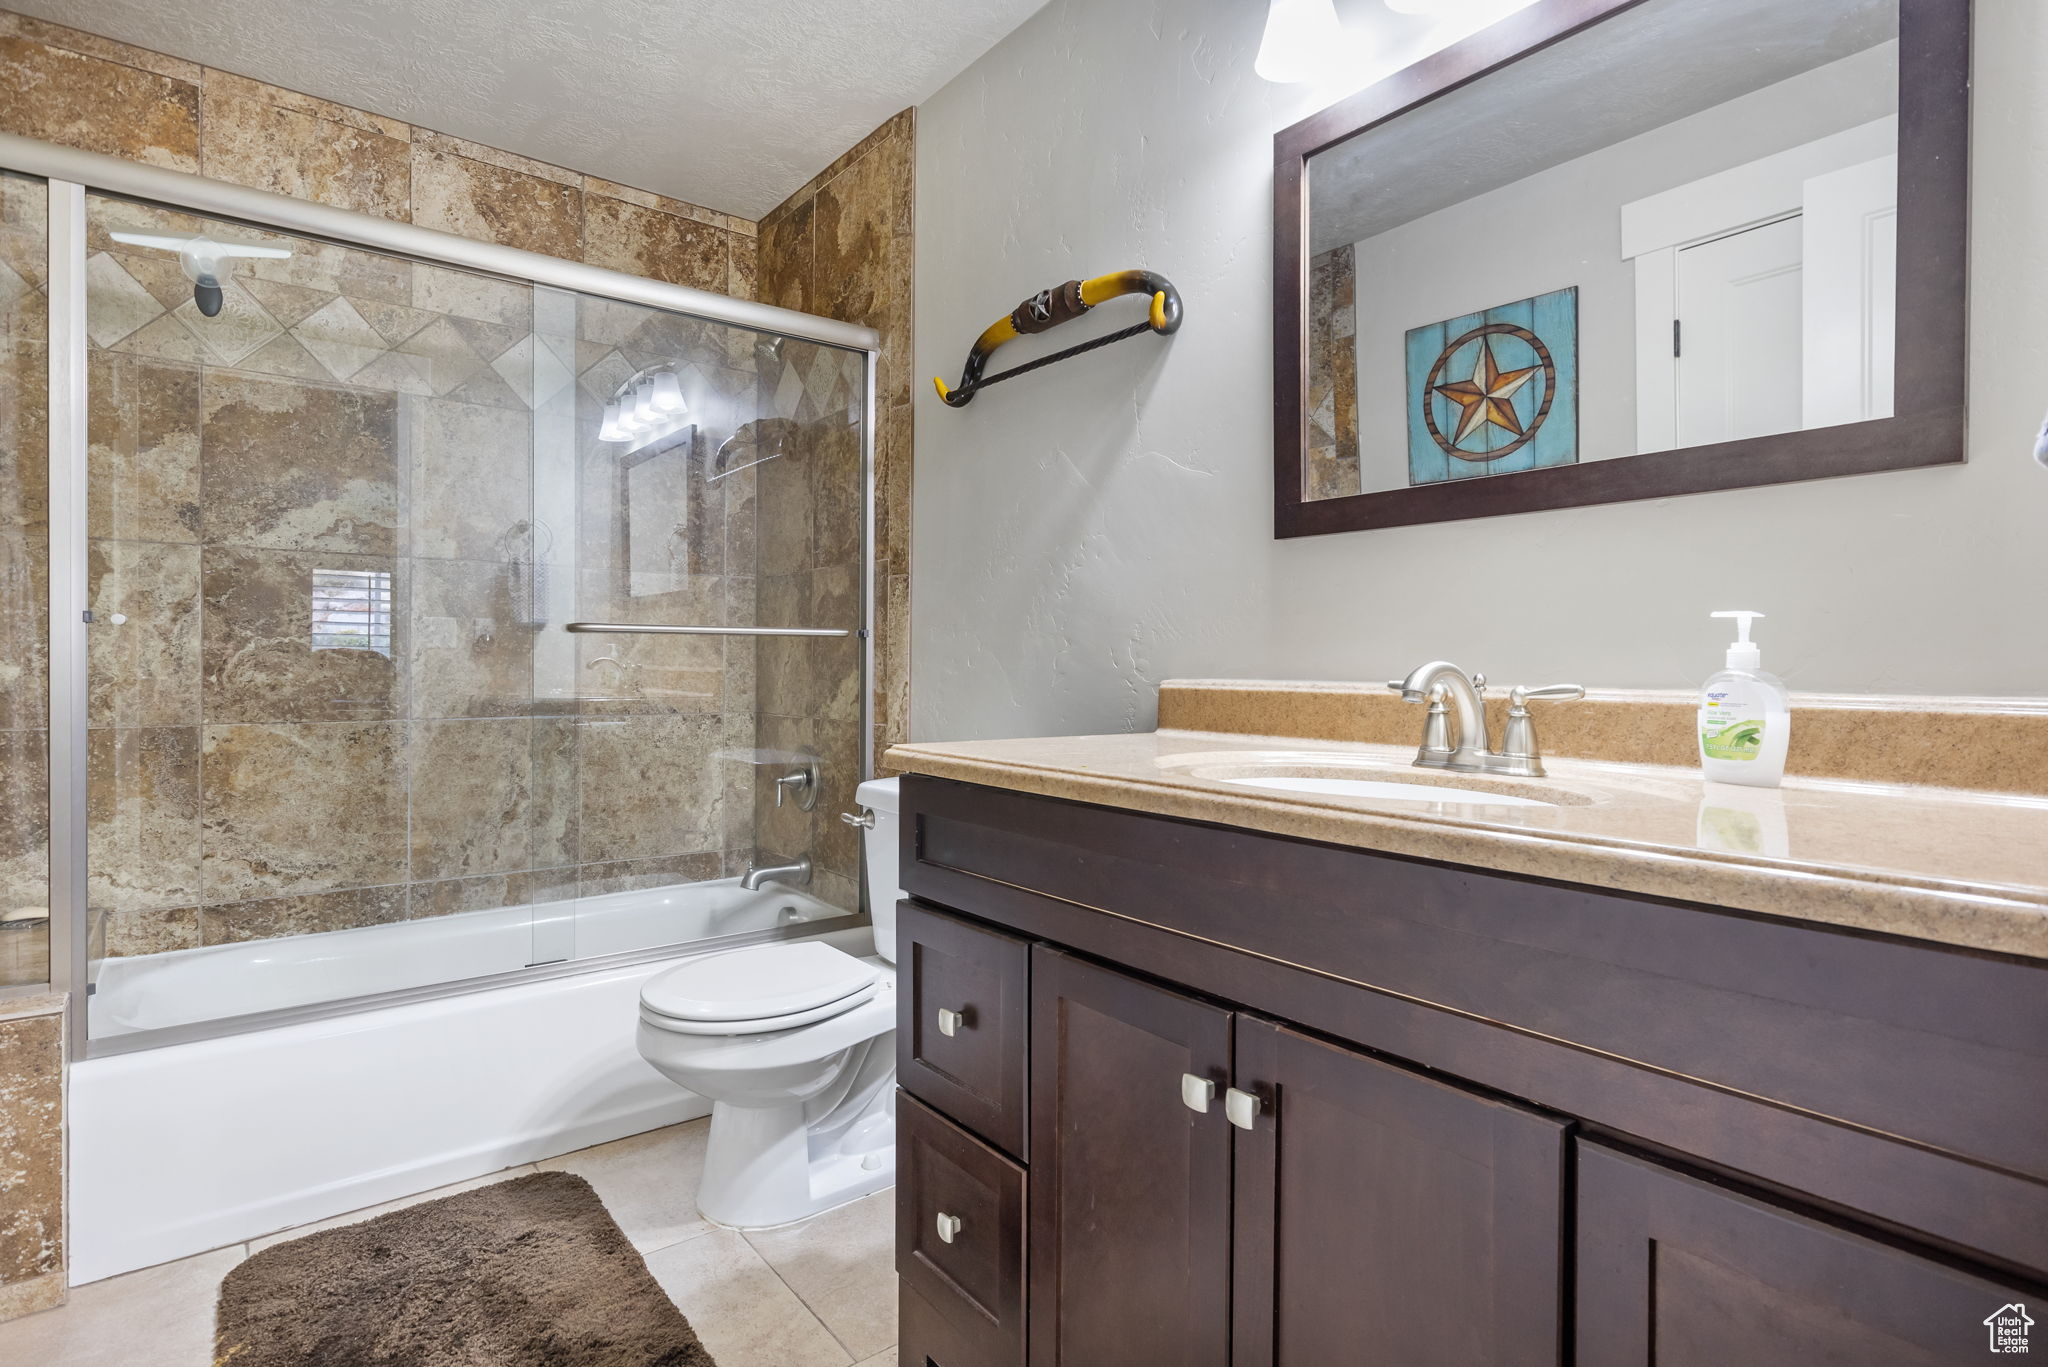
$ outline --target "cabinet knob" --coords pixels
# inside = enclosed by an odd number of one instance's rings
[[[937,1027],[943,1036],[954,1037],[966,1021],[965,1011],[945,1008],[940,1008],[937,1012]]]
[[[936,1215],[935,1225],[938,1236],[943,1243],[952,1244],[964,1226],[961,1217],[941,1211]]]
[[[1184,1072],[1181,1079],[1181,1099],[1190,1110],[1200,1114],[1207,1114],[1216,1092],[1216,1085],[1213,1080]]]
[[[1225,1115],[1231,1124],[1243,1130],[1252,1130],[1256,1119],[1265,1103],[1255,1094],[1233,1087],[1226,1090],[1224,1103]]]

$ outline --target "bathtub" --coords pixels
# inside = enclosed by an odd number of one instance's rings
[[[766,929],[845,914],[802,892],[772,886],[750,893],[734,878],[458,914],[366,927],[101,960],[89,1006],[91,1035],[95,1039],[453,983],[556,962],[586,959]]]
[[[634,1038],[640,985],[699,949],[683,943],[668,955],[78,1062],[69,1072],[71,1283],[80,1284],[708,1113],[710,1104],[663,1079],[639,1057]],[[89,1008],[96,1039],[517,970],[550,957],[589,957],[817,920],[821,937],[854,953],[873,952],[867,929],[842,929],[844,913],[804,894],[772,887],[753,894],[725,881],[105,961]]]

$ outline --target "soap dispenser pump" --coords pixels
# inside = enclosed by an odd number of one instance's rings
[[[1750,639],[1752,621],[1765,616],[1758,611],[1716,611],[1710,616],[1737,620],[1737,639],[1727,650],[1725,668],[1708,679],[1703,688],[1698,715],[1697,736],[1704,776],[1716,782],[1773,788],[1781,783],[1789,740],[1789,693],[1781,679],[1760,670],[1760,649]]]

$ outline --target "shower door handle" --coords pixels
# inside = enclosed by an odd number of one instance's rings
[[[658,634],[713,636],[844,638],[854,633],[847,629],[742,627],[610,623],[597,622],[569,622],[563,630],[574,633]]]

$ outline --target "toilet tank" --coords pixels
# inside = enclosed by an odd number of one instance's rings
[[[898,778],[865,781],[856,788],[856,801],[873,819],[863,832],[866,888],[873,924],[873,934],[878,954],[893,964],[896,959],[896,903],[904,895],[898,883],[900,799]]]

